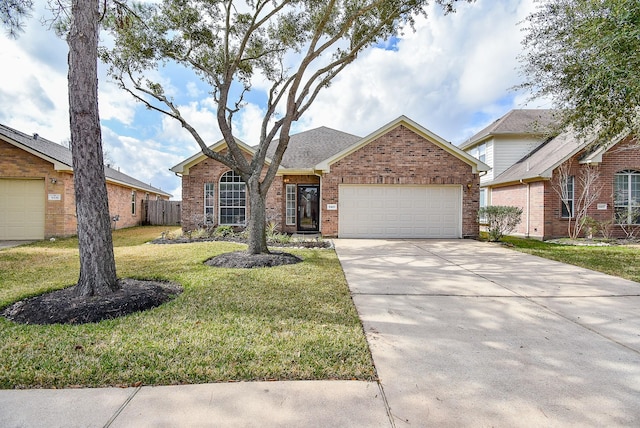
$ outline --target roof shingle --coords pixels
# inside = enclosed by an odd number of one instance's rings
[[[0,124],[0,135],[16,142],[23,146],[28,148],[44,157],[55,161],[66,166],[72,171],[72,157],[71,150],[61,145],[48,140],[41,137],[37,134],[29,135],[4,125]],[[143,190],[168,196],[172,195],[121,172],[105,165],[105,175],[107,179],[113,181]]]

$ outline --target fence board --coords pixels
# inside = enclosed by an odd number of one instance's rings
[[[181,201],[155,200],[147,200],[143,202],[143,222],[147,225],[180,225],[181,219]]]

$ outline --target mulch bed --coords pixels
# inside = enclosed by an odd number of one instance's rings
[[[17,302],[5,309],[0,315],[14,322],[26,324],[77,324],[92,323],[115,318],[156,307],[170,300],[184,290],[180,285],[164,281],[127,279],[118,279],[121,289],[111,294],[103,296],[80,297],[75,295],[76,286],[54,291]]]
[[[303,260],[298,257],[289,253],[279,252],[274,252],[267,254],[249,254],[243,251],[236,251],[238,252],[225,253],[209,259],[204,262],[207,266],[229,268],[250,268],[271,267],[298,263]]]

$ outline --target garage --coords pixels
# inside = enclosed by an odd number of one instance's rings
[[[45,195],[44,180],[10,179],[0,179],[0,240],[21,240],[44,239],[45,205]]]
[[[441,185],[339,185],[339,213],[338,236],[342,238],[462,238],[461,186],[457,185],[446,186]]]

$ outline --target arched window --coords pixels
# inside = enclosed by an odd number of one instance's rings
[[[219,224],[224,225],[245,225],[246,219],[246,185],[240,176],[233,171],[228,171],[220,177],[219,192]]]
[[[617,224],[640,224],[640,171],[632,170],[624,170],[614,175],[614,200],[615,216]]]

